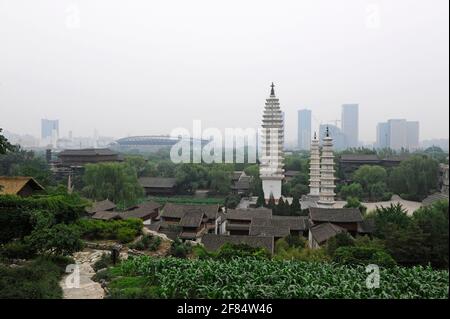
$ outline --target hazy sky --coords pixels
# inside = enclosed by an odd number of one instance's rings
[[[341,104],[346,103],[360,103],[360,140],[375,141],[376,123],[391,118],[404,118],[421,121],[420,139],[449,137],[449,83],[448,0],[387,0],[383,1],[351,0],[266,1],[202,0],[177,1],[99,0],[70,1],[58,0],[0,0],[0,127],[13,132],[40,135],[40,118],[60,119],[60,133],[65,136],[70,129],[75,136],[91,136],[96,128],[101,135],[120,137],[129,135],[166,134],[176,127],[192,128],[192,119],[202,119],[204,127],[255,127],[259,125],[271,81],[275,82],[276,92],[286,116],[286,140],[296,139],[297,109],[310,108],[313,113],[313,126],[340,118]]]

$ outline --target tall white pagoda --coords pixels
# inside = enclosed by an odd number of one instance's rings
[[[310,190],[308,196],[312,199],[319,199],[320,191],[320,180],[321,176],[320,167],[320,148],[319,141],[315,131],[314,136],[311,142],[310,153],[310,171],[309,186]]]
[[[272,82],[270,96],[266,101],[263,115],[261,132],[260,177],[262,181],[264,196],[267,203],[272,195],[277,203],[281,197],[282,179],[284,179],[283,160],[284,129],[282,112],[280,108],[279,99],[275,97],[274,85]]]
[[[334,205],[335,201],[335,195],[334,190],[335,186],[334,167],[333,140],[330,135],[328,127],[327,126],[325,138],[323,138],[323,142],[321,158],[320,179],[320,197],[318,203],[320,207],[330,207]]]

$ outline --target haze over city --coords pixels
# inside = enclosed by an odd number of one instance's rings
[[[376,141],[376,124],[392,118],[402,118],[420,122],[420,140],[449,137],[448,53],[448,0],[422,1],[417,0],[381,1],[231,1],[216,3],[209,1],[134,1],[125,5],[125,1],[0,1],[0,127],[15,133],[40,135],[41,118],[59,119],[62,137],[72,131],[74,135],[91,136],[96,129],[100,134],[117,138],[129,135],[168,134],[175,127],[191,128],[193,119],[202,119],[204,127],[258,127],[272,80],[286,118],[286,141],[295,141],[297,133],[297,109],[312,109],[314,130],[321,123],[333,123],[341,117],[341,104],[359,103],[359,138],[363,141]]]

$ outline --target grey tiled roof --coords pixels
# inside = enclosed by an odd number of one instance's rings
[[[107,148],[89,148],[87,149],[67,149],[62,151],[57,155],[60,156],[96,156],[100,155],[105,156],[118,155],[118,153]]]
[[[309,207],[309,215],[310,219],[314,222],[333,222],[338,223],[359,222],[363,221],[362,216],[358,208],[323,208]]]
[[[153,177],[140,177],[138,181],[141,186],[145,188],[172,188],[176,186],[176,178]]]
[[[254,209],[229,209],[226,211],[228,212],[223,215],[225,219],[251,221],[253,217],[254,218],[256,217],[263,218],[270,218],[272,215],[272,210],[265,208],[256,208]]]
[[[373,154],[342,154],[340,158],[341,161],[372,161],[376,162],[380,161],[380,160],[377,155]]]
[[[312,227],[310,230],[311,233],[313,238],[320,244],[324,243],[324,242],[342,232],[343,232],[347,231],[343,228],[338,226],[331,223],[324,223]]]
[[[104,211],[112,210],[116,208],[116,206],[114,203],[107,199],[107,200],[100,201],[98,202],[94,202],[91,207],[86,208],[86,212],[90,214],[93,214],[97,212]]]
[[[107,220],[118,219],[122,219],[121,214],[117,212],[105,211],[98,211],[100,212],[96,212],[92,217],[94,219]]]
[[[357,228],[357,232],[361,234],[369,234],[374,232],[375,230],[375,221],[372,219],[367,219],[358,223]]]
[[[308,222],[307,217],[299,216],[278,216],[274,215],[272,218],[253,218],[251,224],[249,234],[252,236],[267,236],[284,237],[290,234],[291,231],[304,231],[308,229]]]
[[[273,237],[267,236],[250,236],[228,235],[205,234],[202,238],[201,241],[204,245],[206,249],[211,251],[216,250],[226,243],[240,244],[244,244],[248,245],[252,247],[262,247],[267,249],[271,253],[273,253],[274,241]]]
[[[161,216],[163,217],[178,218],[182,218],[187,211],[200,210],[210,219],[215,219],[218,213],[219,205],[184,205],[180,204],[166,203],[162,210]]]
[[[292,170],[288,170],[284,172],[285,177],[292,177],[296,176],[300,174],[300,171]]]
[[[130,208],[125,212],[121,214],[124,218],[144,218],[149,216],[154,217],[156,217],[158,213],[157,210],[159,208],[163,205],[160,204],[152,201],[149,201]]]
[[[205,215],[204,211],[198,210],[192,210],[190,211],[186,211],[180,221],[180,226],[187,227],[199,227]]]

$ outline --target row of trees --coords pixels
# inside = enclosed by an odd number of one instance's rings
[[[353,184],[345,185],[340,188],[340,195],[344,200],[350,197],[372,201],[385,200],[389,200],[392,194],[397,194],[406,199],[420,201],[438,188],[438,171],[439,169],[437,161],[425,155],[414,155],[403,161],[400,165],[389,170],[377,165],[364,165],[360,167],[352,175]]]

